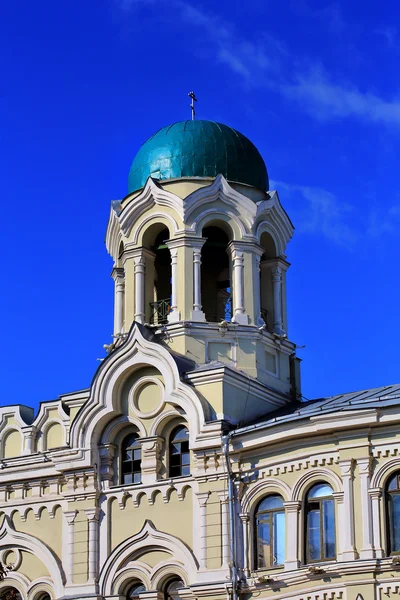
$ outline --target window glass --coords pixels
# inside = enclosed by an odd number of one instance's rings
[[[256,521],[255,533],[256,537],[255,544],[255,567],[258,569],[272,567],[283,564],[285,559],[285,539],[286,535],[285,524],[285,516],[282,499],[278,496],[268,496],[261,501],[258,506],[255,517]]]
[[[190,475],[190,462],[189,439],[188,429],[184,426],[180,426],[172,431],[169,446],[169,475],[172,477],[176,477]]]
[[[179,600],[180,598],[179,593],[178,595],[178,590],[185,587],[185,586],[182,580],[178,579],[172,581],[167,585],[165,594],[166,600]]]
[[[307,495],[306,508],[306,559],[310,562],[333,559],[335,558],[335,521],[333,491],[329,484],[321,483],[312,487]]]
[[[283,511],[274,513],[274,531],[276,532],[274,536],[274,565],[280,565],[284,564],[285,558],[285,551],[286,529],[285,514]]]
[[[388,538],[389,553],[400,553],[400,488],[399,484],[400,476],[397,472],[390,480],[387,486],[387,512],[389,524]]]
[[[329,496],[331,496],[333,492],[332,488],[328,485],[323,483],[316,485],[312,487],[308,494],[308,499],[315,498],[319,498]]]
[[[323,501],[323,520],[324,542],[324,552],[325,558],[335,558],[335,534],[334,511],[334,503],[333,499]]]
[[[121,452],[121,483],[124,484],[141,483],[141,447],[138,438],[138,434],[134,433],[125,437],[122,443]]]
[[[269,496],[262,500],[258,508],[258,512],[265,510],[280,508],[283,508],[283,501],[281,497],[277,496]]]
[[[127,600],[136,600],[139,598],[139,594],[146,591],[146,590],[145,586],[141,583],[136,583],[130,588],[126,597]]]

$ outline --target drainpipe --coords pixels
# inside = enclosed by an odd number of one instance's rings
[[[228,481],[228,493],[229,515],[230,543],[231,565],[232,595],[232,600],[238,600],[238,574],[236,562],[236,549],[235,526],[235,508],[234,485],[234,475],[232,472],[229,457],[229,445],[231,438],[231,432],[222,437],[222,447],[227,467]]]

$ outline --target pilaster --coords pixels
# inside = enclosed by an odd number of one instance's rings
[[[150,484],[156,482],[161,468],[160,453],[162,448],[163,438],[155,436],[144,438],[140,438],[138,441],[140,442],[142,449],[141,467],[142,475],[142,484]]]
[[[300,565],[299,554],[299,515],[301,504],[299,501],[288,501],[284,503],[286,518],[286,527],[285,570],[291,570],[298,569]]]
[[[200,521],[196,530],[200,532],[201,543],[200,548],[200,555],[199,560],[201,569],[205,569],[207,565],[207,503],[209,495],[209,492],[205,492],[203,493],[196,493],[199,505],[199,521]]]
[[[382,558],[384,555],[382,544],[381,517],[382,488],[370,488],[368,492],[371,499],[372,511],[373,535],[373,544],[376,558]]]
[[[103,485],[107,490],[114,482],[114,458],[116,449],[116,445],[110,443],[99,446],[100,466],[100,477],[103,483]]]
[[[342,555],[342,561],[348,561],[354,560],[358,557],[355,548],[354,508],[354,493],[353,489],[354,471],[354,459],[347,459],[339,461],[343,485],[343,513],[341,523],[340,531],[343,538]]]
[[[359,470],[359,474],[361,491],[361,502],[362,524],[362,547],[360,551],[360,558],[366,560],[375,558],[375,554],[373,546],[372,514],[371,499],[368,491],[370,486],[371,468],[371,457],[365,457],[367,458],[357,459],[357,465]]]
[[[66,565],[66,572],[67,584],[73,584],[73,569],[74,547],[74,522],[78,512],[77,510],[70,510],[63,513],[65,517],[67,525],[67,540],[63,539],[63,564]]]

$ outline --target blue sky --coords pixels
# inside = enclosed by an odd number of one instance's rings
[[[399,382],[397,362],[400,196],[398,183],[400,143],[400,94],[398,76],[400,54],[399,5],[393,1],[326,2],[322,0],[248,1],[137,0],[31,1],[2,2],[0,25],[0,178],[2,190],[1,252],[1,404],[33,404],[88,386],[112,332],[113,283],[109,275],[112,265],[103,243],[111,200],[125,196],[130,163],[142,142],[159,127],[190,116],[188,92],[194,88],[198,98],[197,117],[225,122],[243,132],[256,144],[265,159],[271,180],[297,229],[288,247],[289,273],[289,337],[301,347],[304,397],[311,398]]]

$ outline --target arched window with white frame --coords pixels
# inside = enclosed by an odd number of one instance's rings
[[[286,531],[285,512],[282,498],[278,495],[269,495],[261,500],[258,505],[255,512],[255,568],[259,569],[276,567],[284,564],[285,556],[285,547]]]
[[[132,432],[125,436],[122,441],[121,446],[120,469],[120,484],[140,484],[142,479],[141,474],[141,446],[138,433]]]
[[[326,483],[320,482],[313,486],[307,493],[305,507],[306,518],[305,555],[307,563],[336,559],[335,523],[335,508],[332,487]]]
[[[389,479],[386,488],[386,505],[387,527],[387,540],[388,554],[393,555],[400,554],[400,471],[398,471]]]
[[[178,477],[190,475],[190,462],[189,439],[189,433],[187,427],[183,425],[180,425],[171,432],[169,443],[169,477]]]

